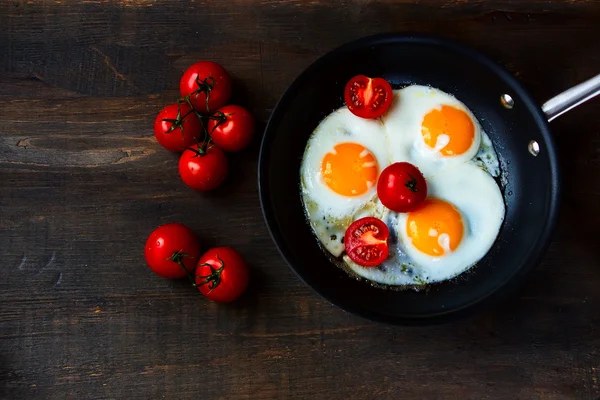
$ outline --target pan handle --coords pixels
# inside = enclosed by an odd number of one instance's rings
[[[600,94],[600,73],[594,77],[579,84],[559,94],[545,102],[542,106],[543,111],[546,115],[549,122],[561,115]]]

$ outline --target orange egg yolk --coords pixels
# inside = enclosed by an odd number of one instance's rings
[[[472,145],[475,139],[475,129],[474,124],[470,116],[464,111],[451,106],[444,105],[439,109],[434,109],[426,114],[422,122],[421,130],[424,142],[430,148],[438,150],[441,155],[446,156],[453,156],[465,153]],[[446,134],[446,137],[439,137]]]
[[[413,246],[422,252],[429,255],[438,257],[455,250],[461,242],[463,235],[464,227],[461,215],[457,209],[451,204],[440,199],[428,198],[414,211],[409,213],[406,227],[408,236],[412,241]]]
[[[333,150],[326,154],[322,160],[321,171],[323,179],[329,188],[340,195],[349,197],[362,195],[368,191],[376,182],[378,175],[378,167],[377,160],[370,151],[360,144],[354,143],[342,143],[334,146]]]

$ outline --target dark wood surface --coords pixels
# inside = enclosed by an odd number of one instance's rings
[[[560,151],[565,180],[560,221],[554,239],[538,269],[514,298],[488,313],[441,326],[404,328],[372,323],[339,310],[315,295],[289,270],[272,243],[261,216],[256,185],[258,138],[249,150],[230,158],[233,172],[224,187],[208,195],[191,192],[178,180],[176,156],[160,148],[153,138],[152,123],[158,110],[176,97],[178,77],[189,64],[203,58],[221,62],[236,78],[235,101],[247,106],[263,123],[287,86],[312,61],[335,46],[367,34],[390,31],[428,32],[456,39],[485,52],[514,72],[540,102],[600,71],[600,2],[588,0],[543,1],[539,0],[333,1],[284,0],[186,1],[119,0],[108,1],[1,1],[0,15],[0,398],[113,399],[365,399],[436,398],[484,399],[599,399],[600,391],[600,126],[598,98],[552,123]],[[199,233],[204,248],[218,244],[236,247],[252,266],[252,283],[246,296],[228,307],[207,302],[186,283],[163,280],[146,269],[142,249],[147,235],[160,223],[182,221]]]

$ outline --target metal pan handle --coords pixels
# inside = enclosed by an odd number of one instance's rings
[[[600,73],[594,77],[579,84],[559,94],[545,102],[542,106],[542,110],[546,115],[549,122],[570,110],[600,94]]]

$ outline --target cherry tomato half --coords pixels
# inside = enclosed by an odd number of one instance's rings
[[[214,143],[222,149],[231,152],[236,152],[246,147],[250,142],[253,136],[255,129],[255,121],[252,115],[243,107],[236,105],[227,105],[217,110],[212,116],[208,124],[208,130]]]
[[[184,97],[190,95],[190,101],[193,107],[200,113],[207,113],[215,110],[227,104],[231,96],[232,90],[232,81],[230,76],[226,70],[220,65],[216,63],[208,61],[200,61],[190,66],[184,73],[180,81],[180,94]]]
[[[227,159],[222,150],[213,145],[208,145],[204,151],[200,150],[199,145],[194,145],[185,150],[181,156],[178,167],[180,176],[185,184],[192,189],[200,191],[209,191],[214,189],[220,185],[226,178],[228,171],[228,166]]]
[[[389,230],[386,224],[379,219],[372,217],[365,217],[353,222],[346,231],[344,239],[345,250],[351,260],[360,265],[368,267],[376,266],[382,263],[388,256],[388,245],[387,240],[389,236]]]
[[[419,169],[412,164],[405,162],[397,162],[389,166],[382,171],[379,177],[377,185],[377,193],[382,204],[393,211],[400,212],[409,212],[415,209],[427,196],[427,185],[425,179]]]
[[[177,223],[170,223],[161,226],[154,230],[150,235],[147,240],[144,253],[146,261],[151,270],[160,276],[170,279],[184,278],[187,274],[183,267],[192,274],[200,256],[200,250],[198,238],[192,230],[183,224]]]
[[[157,140],[162,146],[168,150],[176,152],[182,152],[189,146],[193,145],[200,138],[202,131],[201,122],[195,114],[190,106],[186,104],[171,104],[162,109],[156,117],[154,125],[154,133]]]
[[[384,114],[389,108],[393,99],[393,93],[391,85],[384,78],[370,78],[363,75],[359,75],[352,78],[345,86],[344,97],[347,107],[353,114],[363,118],[377,118]]]
[[[249,268],[241,256],[234,249],[227,247],[219,247],[208,250],[200,259],[197,266],[195,281],[200,292],[209,299],[216,302],[230,302],[238,298],[246,290],[249,280]]]

